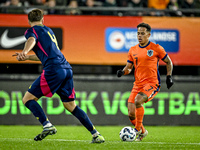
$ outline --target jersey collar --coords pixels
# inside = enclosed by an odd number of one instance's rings
[[[150,40],[146,46],[141,46],[139,45],[140,48],[145,48],[150,44]]]
[[[34,26],[40,26],[44,27],[44,25],[43,24],[39,24]]]

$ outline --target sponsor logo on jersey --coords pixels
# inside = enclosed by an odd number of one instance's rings
[[[9,50],[18,50],[18,49],[22,50],[24,48],[24,44],[26,40],[25,36],[24,35],[25,31],[30,27],[25,28],[23,27],[0,27],[0,50],[6,49]],[[62,49],[62,29],[58,28],[51,28],[56,36],[57,41],[60,49]]]
[[[128,52],[131,47],[136,45],[138,44],[137,35],[137,28],[107,28],[105,31],[105,48],[107,52]],[[167,51],[165,52],[170,52],[175,53],[179,51],[179,31],[175,29],[152,29],[150,38],[149,39],[150,41],[160,45]]]

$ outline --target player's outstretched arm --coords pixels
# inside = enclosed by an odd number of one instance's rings
[[[127,63],[123,70],[121,70],[121,69],[117,71],[117,77],[121,77],[122,75],[126,75],[130,73],[132,71],[133,65],[132,63],[127,62]]]
[[[167,88],[170,89],[173,84],[172,75],[173,65],[171,60],[169,56],[168,56],[163,60],[166,64],[167,74],[166,80]]]
[[[16,53],[11,56],[16,56],[16,59],[19,61],[31,60],[32,61],[40,61],[39,58],[35,55],[25,55],[25,57],[20,56],[23,54],[21,53],[16,52]]]
[[[37,61],[39,60],[37,56],[35,55],[27,55],[29,51],[31,51],[34,46],[35,46],[36,42],[34,37],[30,37],[30,39],[29,37],[25,44],[23,51],[20,53],[17,52],[11,56],[16,56],[16,58],[18,61],[22,61],[29,60]]]

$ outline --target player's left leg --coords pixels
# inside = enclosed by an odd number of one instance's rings
[[[140,91],[135,98],[136,114],[137,121],[136,122],[136,129],[139,129],[142,125],[144,113],[144,109],[143,104],[148,102],[149,101],[153,99],[158,92],[160,88],[161,87],[156,84],[146,84]],[[136,140],[136,141],[140,141],[145,137],[148,135],[148,131],[146,129],[144,132],[140,133]]]
[[[85,126],[88,131],[92,134],[93,138],[92,143],[101,143],[105,141],[105,140],[101,134],[96,130],[89,118],[87,114],[80,108],[75,104],[75,92],[73,84],[73,73],[71,69],[66,69],[66,76],[65,80],[62,84],[62,86],[58,89],[57,93],[60,97],[62,101],[65,108],[70,112],[81,122],[83,126]]]
[[[97,131],[92,123],[89,118],[87,114],[80,108],[76,105],[74,99],[73,101],[67,102],[63,102],[64,107],[76,117],[82,124],[92,135],[93,136],[92,143],[101,143],[105,142],[105,140],[103,136]]]

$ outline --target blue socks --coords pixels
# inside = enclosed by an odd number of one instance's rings
[[[45,114],[43,110],[39,104],[34,100],[30,100],[26,102],[25,105],[33,114],[40,122],[43,126],[47,124],[48,123],[49,123],[48,119]]]
[[[43,110],[39,104],[34,100],[30,100],[26,102],[25,105],[33,114],[40,122],[44,127],[47,123],[50,123]],[[97,131],[90,120],[86,113],[81,109],[77,106],[76,106],[74,110],[72,112],[73,115],[87,128],[87,130],[91,132],[91,134],[93,134],[97,133]]]
[[[76,106],[74,110],[72,112],[73,115],[87,128],[87,130],[91,132],[91,134],[93,134],[97,132],[97,131],[90,120],[86,113],[81,109],[77,106]]]

